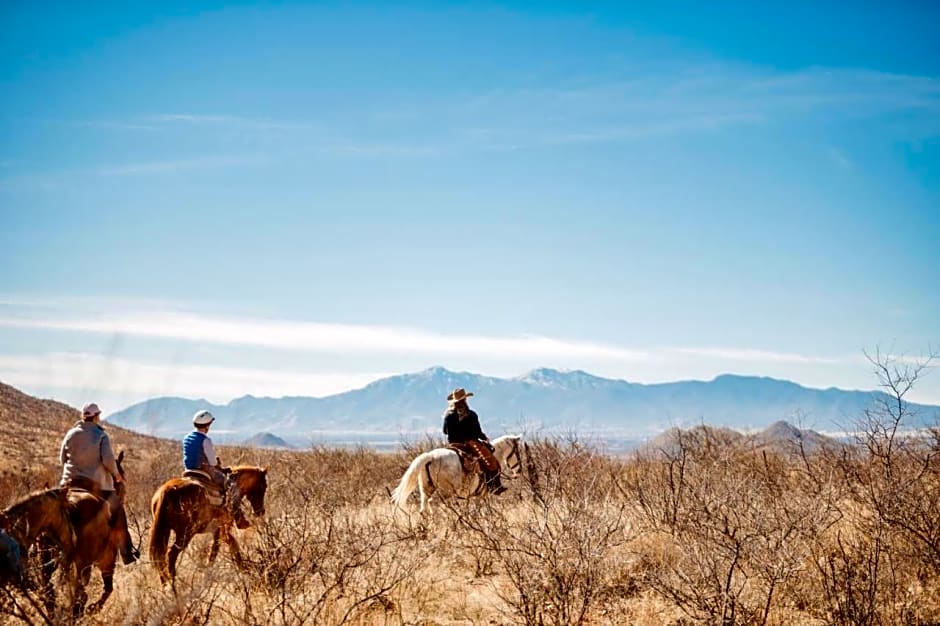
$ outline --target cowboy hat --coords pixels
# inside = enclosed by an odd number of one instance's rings
[[[447,400],[451,403],[456,404],[457,402],[464,401],[469,397],[475,394],[471,392],[469,393],[463,388],[457,388],[447,396]]]
[[[87,404],[83,407],[82,414],[84,418],[92,418],[95,416],[100,414],[100,409],[96,403],[92,402]]]

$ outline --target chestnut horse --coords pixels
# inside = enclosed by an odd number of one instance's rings
[[[41,535],[49,535],[63,551],[70,551],[74,544],[73,531],[66,508],[67,503],[65,491],[56,488],[33,493],[21,499],[0,513],[0,519],[8,534],[16,540],[24,552],[28,551]]]
[[[224,541],[230,550],[236,563],[242,565],[241,553],[233,532],[233,517],[228,510],[210,505],[206,489],[196,481],[183,478],[173,478],[164,483],[154,494],[151,504],[153,516],[149,542],[149,552],[151,561],[158,571],[163,582],[174,582],[178,557],[197,533],[213,532],[213,542],[209,556],[210,563],[217,555],[220,541]],[[232,468],[231,473],[240,493],[250,504],[255,515],[264,515],[264,498],[267,486],[267,468],[248,466],[237,466]],[[169,541],[171,530],[175,534],[172,546]]]
[[[104,499],[90,492],[57,488],[33,494],[24,498],[0,514],[5,521],[8,533],[18,542],[25,554],[35,544],[41,557],[46,608],[51,610],[56,602],[52,580],[55,570],[63,563],[67,569],[66,575],[72,587],[73,597],[73,614],[79,615],[85,611],[86,594],[84,588],[89,581],[92,567],[97,566],[101,572],[103,584],[103,595],[88,609],[92,612],[99,610],[113,591],[113,575],[116,561],[117,547],[124,538],[122,529],[110,527],[109,509]],[[121,451],[116,461],[120,474],[124,476],[122,465],[124,455]],[[125,488],[122,482],[118,487],[118,496],[123,501]]]
[[[123,528],[119,525],[111,526],[109,505],[99,494],[79,489],[61,489],[66,495],[66,506],[71,525],[74,530],[75,545],[71,551],[63,551],[63,557],[66,563],[75,567],[75,577],[72,584],[73,598],[73,615],[78,616],[84,613],[87,596],[84,588],[89,582],[93,566],[97,566],[101,573],[103,588],[101,597],[89,606],[87,612],[94,613],[101,609],[113,591],[113,579],[119,546],[125,540]],[[47,591],[47,606],[54,601],[51,591],[51,578],[58,564],[53,558],[44,562],[43,573]],[[126,485],[123,481],[115,486],[118,497],[123,504],[126,493]],[[125,475],[122,464],[124,456],[123,450],[116,459],[116,464],[122,479]]]
[[[60,551],[65,554],[70,554],[75,544],[74,532],[68,514],[66,494],[64,490],[56,489],[47,489],[24,497],[0,513],[0,522],[8,534],[18,544],[25,566],[31,549],[41,539],[44,546],[54,547],[56,551]],[[44,553],[43,557],[48,557],[49,553]]]

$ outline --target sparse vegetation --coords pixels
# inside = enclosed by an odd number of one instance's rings
[[[625,457],[611,457],[577,439],[528,439],[524,472],[501,498],[449,502],[424,517],[393,510],[387,494],[414,456],[441,443],[431,438],[398,453],[317,448],[304,452],[224,448],[225,461],[269,466],[268,515],[239,536],[248,565],[238,570],[224,552],[212,568],[205,567],[208,536],[183,556],[175,589],[161,586],[156,572],[145,562],[116,572],[114,597],[100,615],[82,617],[80,623],[127,624],[558,624],[940,624],[940,429],[916,436],[905,434],[906,394],[923,371],[923,364],[906,366],[877,355],[872,359],[893,402],[875,406],[859,419],[858,440],[847,445],[781,448],[706,427],[677,432],[666,444]],[[179,471],[177,444],[114,430],[115,447],[133,449],[127,461],[130,489],[128,504],[133,534],[147,536],[150,496],[161,482]],[[31,436],[50,453],[30,460],[5,451],[17,442],[3,443],[8,464],[0,482],[0,495],[7,501],[56,478],[54,457],[66,418],[46,428],[37,416]],[[44,623],[37,606],[19,592],[5,590],[0,608],[4,621]],[[71,619],[61,612],[48,620],[65,624]],[[46,408],[45,420],[64,409]]]

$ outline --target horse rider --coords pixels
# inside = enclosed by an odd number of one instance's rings
[[[460,387],[447,396],[448,408],[444,414],[443,433],[447,436],[449,444],[463,444],[471,448],[480,458],[485,483],[490,493],[497,495],[502,493],[507,489],[501,484],[499,463],[493,453],[493,448],[488,438],[482,431],[477,413],[469,408],[466,398],[475,395]]]
[[[249,523],[241,511],[239,490],[228,468],[222,467],[220,459],[216,455],[213,443],[208,434],[210,427],[215,420],[214,416],[207,410],[200,410],[195,413],[192,419],[194,430],[187,435],[183,441],[183,453],[184,475],[191,477],[193,472],[206,476],[221,493],[223,498],[223,508],[227,505],[239,529],[247,528]],[[209,459],[215,459],[216,463],[212,464]]]
[[[82,420],[66,433],[60,448],[60,461],[64,467],[60,484],[62,488],[84,490],[99,496],[107,502],[110,514],[109,523],[111,528],[120,530],[123,538],[119,550],[124,564],[134,563],[139,556],[129,533],[126,514],[118,491],[123,479],[118,469],[109,438],[100,422],[100,410],[97,404],[89,403],[82,408]]]

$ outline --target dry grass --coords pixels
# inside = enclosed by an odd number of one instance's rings
[[[420,625],[493,624],[849,624],[940,624],[940,542],[934,514],[940,489],[939,441],[894,441],[890,466],[865,443],[849,451],[828,450],[814,456],[755,449],[703,427],[681,437],[678,445],[628,458],[613,458],[575,440],[530,440],[525,473],[498,499],[446,502],[423,517],[392,510],[387,494],[416,454],[437,444],[432,439],[398,453],[318,448],[303,452],[224,448],[225,461],[269,466],[267,517],[239,535],[248,564],[237,570],[224,550],[214,566],[205,566],[209,537],[198,539],[182,556],[176,590],[161,586],[156,572],[145,562],[117,569],[114,594],[100,615],[79,619],[86,624],[399,624]],[[0,495],[8,501],[56,475],[57,440],[75,417],[71,408],[17,396],[6,387],[2,404],[5,424],[11,415],[29,415],[28,425],[3,444],[3,456],[13,460],[0,484]],[[149,523],[149,498],[160,483],[179,472],[178,444],[112,429],[116,447],[129,449],[129,510],[133,533],[145,538]],[[36,620],[35,611],[25,618],[9,602],[1,610],[6,620]]]

